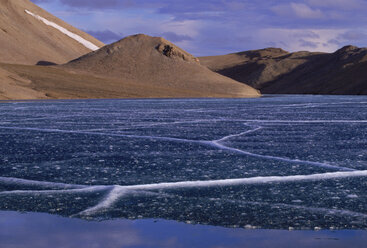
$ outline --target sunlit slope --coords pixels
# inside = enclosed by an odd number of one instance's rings
[[[166,88],[176,92],[175,97],[255,97],[259,96],[258,91],[249,86],[245,85],[213,72],[200,64],[199,60],[190,54],[165,39],[158,37],[152,37],[145,35],[133,35],[105,47],[97,51],[92,52],[63,66],[63,67],[75,73],[90,74],[122,80],[136,82],[147,86],[151,86],[161,88]],[[161,92],[161,97],[167,97],[166,92]],[[187,94],[186,91],[194,93]]]
[[[57,18],[39,7],[28,0],[0,0],[0,62],[18,64],[36,64],[41,61],[45,61],[55,63],[64,63],[105,45],[91,36]]]

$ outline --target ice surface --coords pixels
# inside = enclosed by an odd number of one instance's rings
[[[25,10],[26,13],[30,15],[43,22],[43,23],[56,29],[73,39],[75,40],[87,48],[93,51],[95,51],[99,49],[100,48],[92,43],[93,42],[88,41],[80,36],[53,22],[46,19],[27,10]]]
[[[367,228],[367,151],[367,126],[366,97],[330,96],[280,96],[256,99],[160,100],[83,100],[40,102],[4,102],[0,104],[0,209],[27,211],[40,211],[81,218],[101,219],[118,218],[163,218],[195,223],[229,226],[293,229],[312,229],[316,228],[349,229]]]

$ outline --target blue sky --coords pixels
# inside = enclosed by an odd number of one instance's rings
[[[197,56],[224,54],[234,52],[267,47],[280,47],[289,51],[305,50],[331,52],[345,45],[367,46],[367,0],[301,0],[297,1],[281,0],[139,0],[31,0],[53,14],[79,28],[90,33],[106,43],[110,43],[126,36],[138,33],[164,37]]]

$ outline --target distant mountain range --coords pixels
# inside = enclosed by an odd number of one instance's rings
[[[89,35],[55,17],[28,0],[0,0],[0,99],[66,99],[89,98],[158,98],[237,97],[260,97],[260,93],[273,94],[367,94],[367,49],[347,46],[332,54],[304,52],[289,53],[279,48],[270,48],[227,55],[197,58],[163,38],[144,35],[136,35],[130,36],[110,45],[106,45]]]
[[[243,52],[219,56],[204,57],[200,58],[201,63],[214,71],[238,81],[245,83],[259,90],[264,94],[337,94],[342,95],[346,94],[353,95],[367,94],[367,48],[360,48],[352,46],[346,46],[334,53],[300,52],[290,53],[278,48],[270,48]]]

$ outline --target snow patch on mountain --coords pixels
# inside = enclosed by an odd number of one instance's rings
[[[99,49],[99,47],[83,38],[80,36],[68,30],[53,22],[46,19],[27,10],[25,10],[26,13],[30,15],[43,22],[43,23],[56,29],[73,39],[85,46],[87,48],[93,51],[95,51]]]

